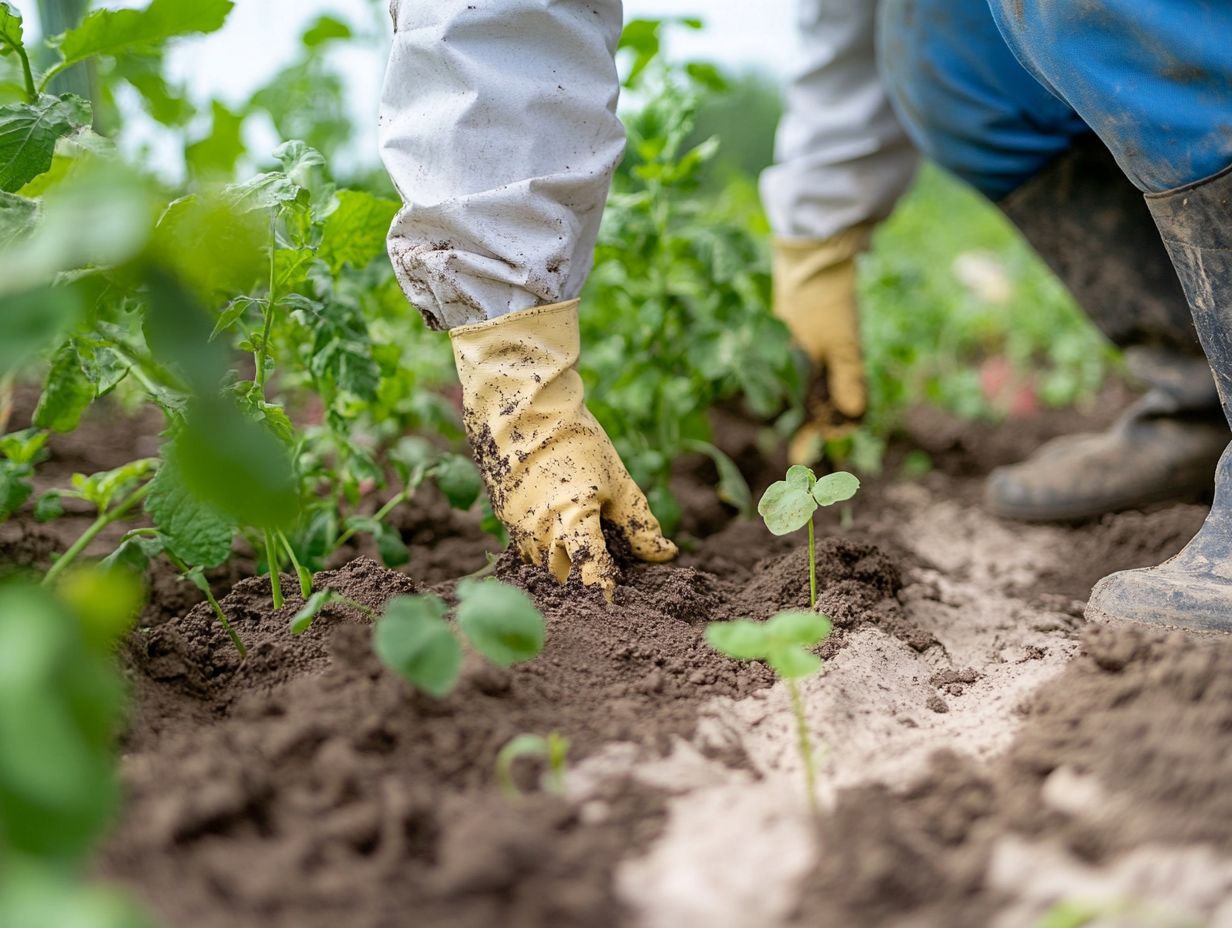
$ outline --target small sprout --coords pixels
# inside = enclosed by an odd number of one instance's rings
[[[308,630],[316,618],[325,607],[336,598],[332,591],[325,589],[311,594],[306,600],[304,605],[295,613],[290,622],[290,634],[299,635]]]
[[[545,791],[558,795],[563,795],[567,756],[570,743],[567,738],[554,731],[546,737],[530,734],[520,734],[509,741],[498,754],[496,762],[496,776],[502,792],[510,799],[521,795],[513,776],[513,765],[520,757],[541,757],[548,763],[541,780],[541,786]]]
[[[712,647],[729,657],[741,660],[763,660],[787,683],[796,724],[798,749],[804,765],[807,792],[811,809],[817,813],[815,758],[803,705],[796,681],[817,673],[822,667],[822,660],[809,650],[824,641],[833,627],[827,617],[811,611],[784,611],[761,623],[746,619],[708,624],[705,637]]]
[[[449,610],[445,601],[433,595],[398,596],[390,601],[374,629],[374,648],[381,661],[413,686],[437,698],[447,696],[456,683],[461,664],[462,646],[457,636],[445,619]],[[464,638],[489,661],[503,667],[538,656],[543,647],[545,636],[543,616],[524,592],[495,580],[463,580],[458,586],[459,605],[456,611],[457,624]]]
[[[786,535],[808,524],[808,550],[810,593],[810,607],[815,609],[817,600],[814,513],[820,507],[828,506],[851,499],[860,487],[859,479],[845,471],[835,472],[818,479],[810,468],[794,464],[786,473],[786,478],[771,485],[763,495],[758,505],[758,511],[769,530],[776,535]]]

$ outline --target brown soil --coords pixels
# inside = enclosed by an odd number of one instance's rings
[[[868,481],[848,532],[829,511],[819,521],[819,602],[837,629],[822,650],[828,671],[805,689],[815,737],[823,747],[823,813],[815,823],[802,805],[791,717],[767,667],[721,658],[703,642],[705,622],[808,606],[802,538],[773,538],[759,524],[738,522],[705,488],[706,464],[685,461],[678,476],[690,540],[677,564],[658,568],[625,561],[615,601],[502,556],[494,574],[527,590],[548,620],[547,647],[536,661],[501,671],[468,654],[457,690],[439,702],[413,692],[375,660],[367,615],[333,605],[299,638],[287,631],[298,597],[273,610],[266,578],[218,577],[224,607],[252,653],[241,663],[208,609],[174,577],[155,575],[151,604],[122,655],[135,697],[122,757],[126,804],[95,870],[124,884],[176,928],[456,926],[861,925],[1030,925],[1060,897],[1046,877],[1059,867],[1068,876],[1114,873],[1130,854],[1206,848],[1225,864],[1232,844],[1232,772],[1225,747],[1232,728],[1232,644],[1134,628],[1086,628],[1080,611],[1091,582],[1110,570],[1156,562],[1180,548],[1202,517],[1201,507],[1183,504],[1067,528],[1003,526],[978,512],[979,475],[1058,431],[1109,419],[1107,410],[1080,422],[1071,414],[1004,431],[929,416],[915,422],[938,469],[918,484]],[[450,598],[455,579],[481,567],[493,546],[473,514],[456,514],[426,491],[397,523],[413,554],[407,569],[390,572],[362,555],[315,579],[376,610],[392,596],[429,590]],[[536,762],[520,761],[516,773],[526,796],[507,800],[494,783],[495,754],[517,733],[557,731],[571,739],[567,795],[542,792]],[[43,567],[73,526],[36,526],[24,517],[3,527],[0,561]],[[59,475],[106,466],[111,444],[92,457],[88,438],[56,446]],[[751,429],[733,424],[726,447],[758,484],[766,481]],[[682,848],[718,876],[713,884],[675,882]],[[705,919],[672,901],[682,885],[714,903]]]

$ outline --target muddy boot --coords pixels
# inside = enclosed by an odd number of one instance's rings
[[[1104,433],[1062,437],[1045,445],[1023,463],[995,470],[986,484],[986,507],[999,516],[1027,521],[1073,521],[1160,501],[1193,497],[1210,490],[1212,470],[1229,438],[1209,369],[1194,331],[1186,298],[1141,192],[1125,176],[1103,144],[1092,135],[998,204],[1108,339],[1125,350],[1132,372],[1150,391]]]
[[[1232,444],[1220,459],[1215,478],[1216,490],[1213,508],[1200,531],[1179,554],[1158,567],[1116,573],[1100,581],[1092,592],[1085,615],[1091,619],[1118,619],[1201,630],[1232,632]],[[1211,366],[1225,413],[1232,424],[1232,167],[1215,178],[1181,190],[1147,198],[1190,303],[1196,329]]]
[[[994,469],[985,484],[985,505],[994,515],[1022,521],[1076,521],[1166,500],[1196,498],[1211,491],[1212,473],[1230,437],[1206,361],[1160,350],[1132,349],[1128,353],[1131,371],[1152,388],[1104,432],[1064,436],[1045,444],[1022,463]]]

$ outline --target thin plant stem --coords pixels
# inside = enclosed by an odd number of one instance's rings
[[[33,104],[38,102],[39,96],[39,90],[35,84],[27,52],[21,45],[13,46],[19,58],[22,68],[25,92],[27,97],[27,102]]]
[[[284,602],[279,575],[280,562],[273,532],[266,530],[264,534],[266,557],[272,592],[273,608],[278,609],[282,608]]]
[[[807,793],[811,812],[815,816],[819,813],[816,791],[816,774],[814,754],[801,696],[795,680],[789,678],[787,682],[796,723],[798,746],[804,766]]]
[[[224,611],[214,595],[203,574],[200,574],[201,583],[198,588],[203,592],[216,617],[230,639],[242,659],[246,659],[248,652],[246,647],[229,621]],[[190,570],[189,566],[181,559],[167,551],[164,551],[168,558],[181,574],[188,574]]]
[[[277,242],[274,227],[275,220],[271,219],[270,259],[269,266],[269,289],[262,338],[255,357],[256,370],[254,374],[256,387],[261,391],[261,399],[265,398],[264,390],[266,373],[266,361],[269,351],[269,342],[272,332],[272,326],[277,303],[276,286],[276,262]]]
[[[55,561],[42,580],[42,586],[50,587],[65,569],[71,565],[100,533],[111,524],[123,517],[147,495],[152,485],[152,480],[134,491],[109,510],[100,513],[94,521],[76,541]]]
[[[815,610],[817,601],[816,563],[815,554],[815,531],[813,518],[810,516],[808,524],[808,549],[809,569],[810,591],[810,608]]]
[[[381,522],[399,505],[406,501],[413,493],[413,488],[407,487],[395,495],[373,514],[373,521]],[[334,543],[334,550],[338,549],[358,533],[356,528],[349,528],[342,533]]]
[[[299,581],[302,599],[308,599],[312,592],[311,587],[311,572],[307,571],[299,562],[292,546],[283,531],[278,531],[277,536],[287,554]]]
[[[367,615],[370,618],[375,619],[378,614],[375,610],[360,602],[343,594],[331,590],[332,595],[336,601]]]

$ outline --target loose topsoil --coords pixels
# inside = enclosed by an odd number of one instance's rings
[[[774,538],[757,523],[735,521],[705,495],[706,465],[686,462],[680,475],[688,531],[678,563],[657,568],[626,561],[615,601],[502,555],[494,574],[528,591],[547,617],[547,645],[539,659],[502,671],[468,654],[458,689],[442,701],[417,694],[381,667],[371,649],[371,621],[359,610],[334,604],[300,637],[287,631],[299,598],[274,611],[267,578],[220,577],[226,610],[251,652],[241,663],[210,611],[169,574],[156,576],[151,605],[120,655],[135,697],[121,752],[126,801],[94,870],[129,887],[167,924],[178,928],[455,926],[862,925],[1034,925],[1044,913],[1079,900],[1122,925],[1232,918],[1221,894],[1232,887],[1232,642],[1138,627],[1087,626],[1080,614],[1090,583],[1110,570],[1153,564],[1177,551],[1201,521],[1202,506],[1185,503],[1069,528],[1007,526],[978,511],[978,479],[990,461],[962,456],[962,447],[984,448],[977,428],[948,425],[952,437],[934,451],[940,468],[920,482],[866,485],[846,531],[827,513],[819,528],[819,607],[834,620],[825,673],[804,687],[811,728],[820,748],[821,814],[808,814],[785,695],[763,664],[726,660],[704,643],[706,622],[808,607],[807,570],[800,537]],[[474,516],[455,514],[429,495],[399,518],[413,561],[399,573],[361,556],[318,575],[315,583],[378,610],[393,596],[430,591],[451,599],[455,580],[485,565],[486,543]],[[566,794],[543,791],[538,761],[517,762],[521,798],[504,797],[495,783],[496,753],[516,734],[555,732],[570,739]],[[21,520],[5,528],[0,558],[43,565],[63,540]],[[748,436],[733,426],[727,447],[746,465]]]

